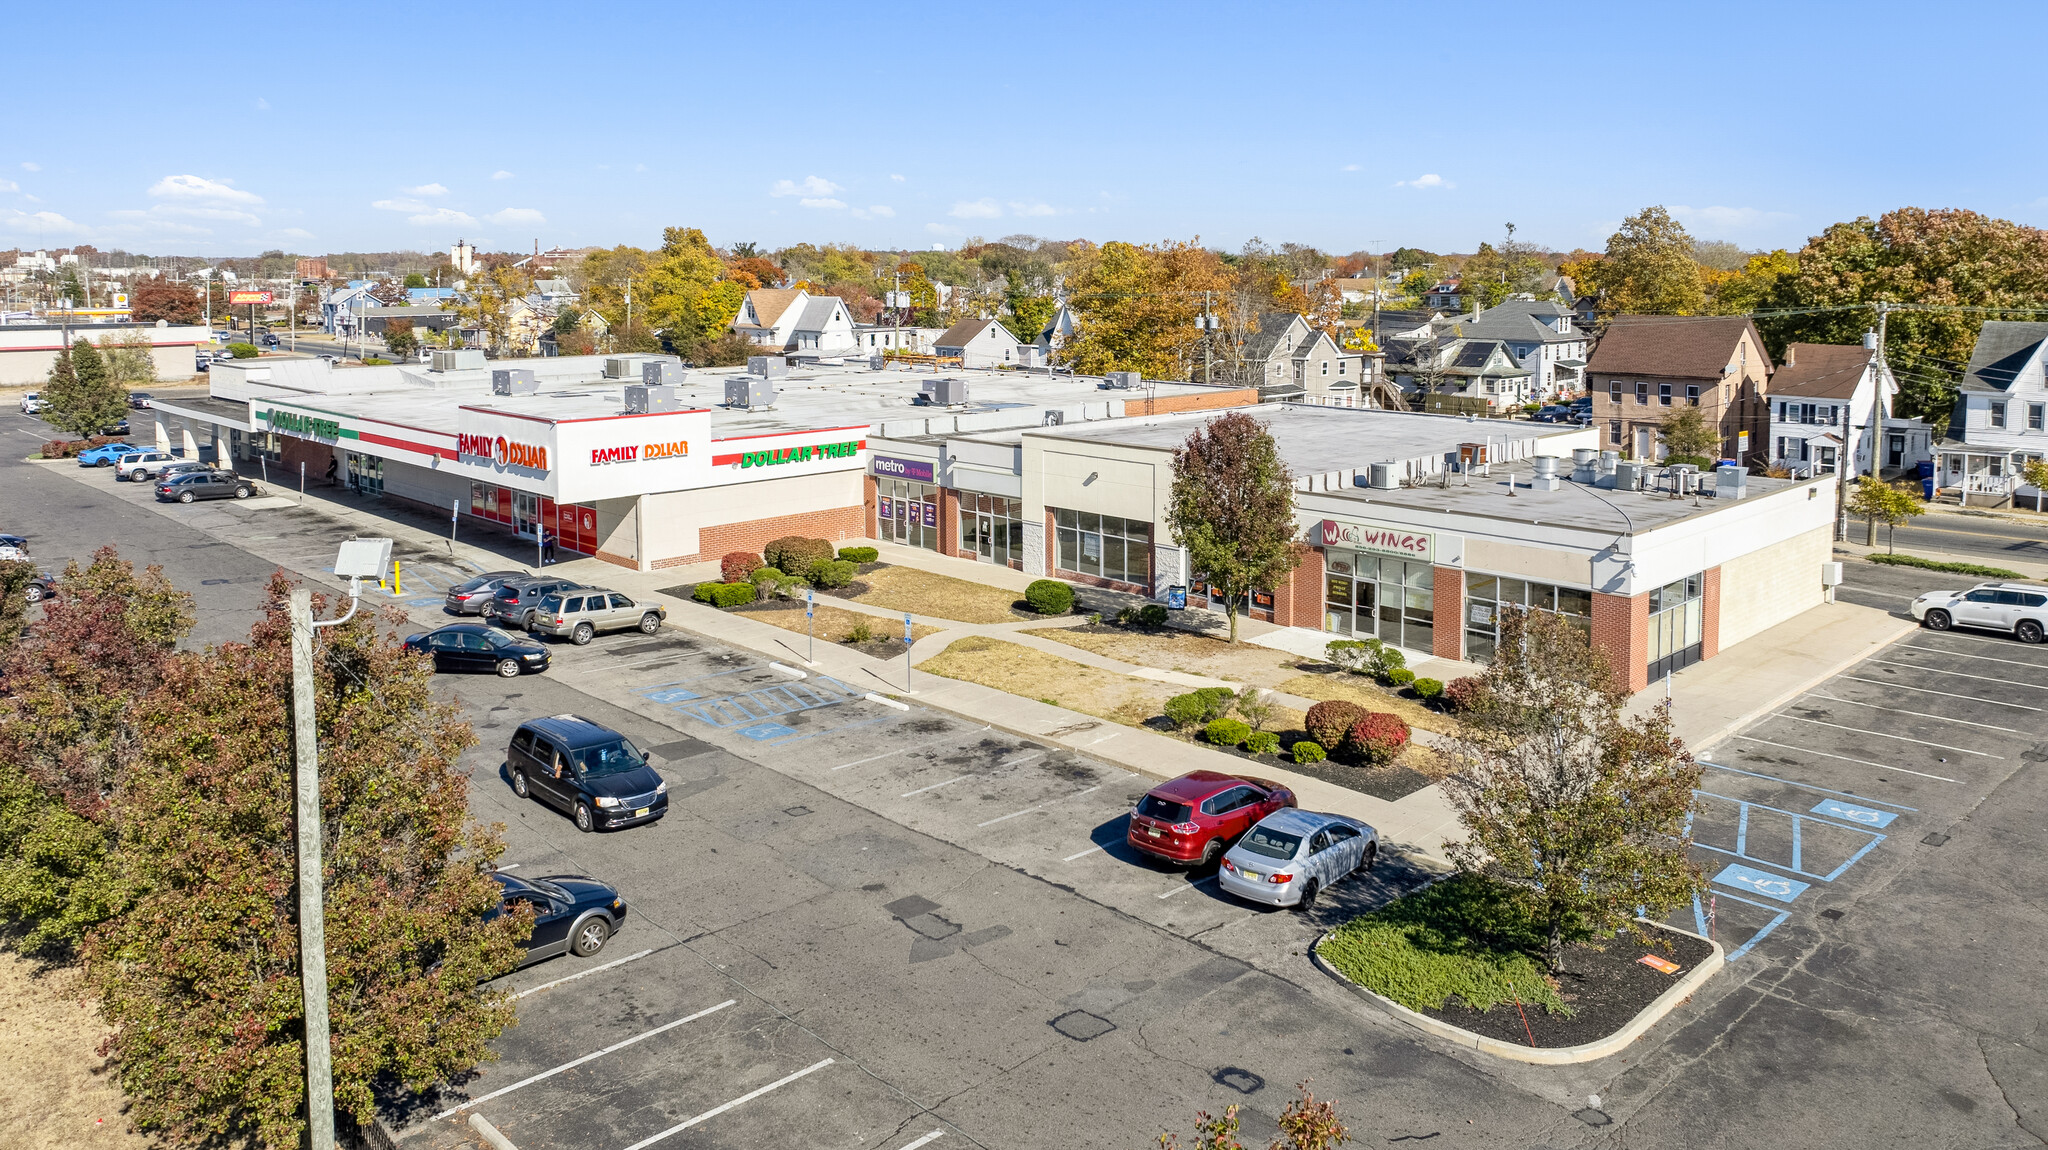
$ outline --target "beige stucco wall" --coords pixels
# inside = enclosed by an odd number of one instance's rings
[[[852,507],[862,505],[864,471],[847,469],[807,475],[778,476],[768,481],[745,482],[687,492],[684,504],[693,522],[700,527],[760,520],[836,508]]]
[[[1719,641],[1722,650],[1825,601],[1820,567],[1832,557],[1832,526],[1821,526],[1721,564],[1721,601]]]
[[[1584,551],[1522,545],[1474,535],[1465,537],[1464,568],[1476,572],[1503,574],[1573,586],[1586,586],[1591,578],[1588,557]]]

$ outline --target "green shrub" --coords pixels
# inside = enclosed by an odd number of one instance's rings
[[[379,366],[391,364],[393,361],[386,358],[374,356],[364,358],[361,362],[364,366]],[[237,358],[243,358],[238,353]]]
[[[1327,757],[1327,753],[1321,744],[1312,740],[1297,741],[1290,749],[1293,759],[1298,765],[1324,761]]]
[[[754,583],[713,583],[707,582],[698,584],[693,593],[693,599],[721,608],[726,608],[755,602],[758,590]]]
[[[226,349],[234,359],[246,359],[259,357],[260,352],[255,344],[244,342],[232,342],[226,345]]]
[[[1407,724],[1397,716],[1388,713],[1372,712],[1353,725],[1347,733],[1345,745],[1368,765],[1376,766],[1389,764],[1410,741],[1411,733]]]
[[[772,540],[763,547],[763,559],[768,565],[801,579],[810,579],[812,563],[834,559],[834,548],[825,540],[799,536],[788,536]]]
[[[1250,726],[1240,720],[1228,718],[1220,718],[1209,723],[1204,729],[1204,738],[1210,743],[1221,746],[1234,746],[1245,741],[1252,733]]]
[[[1417,696],[1425,700],[1433,700],[1442,695],[1445,689],[1445,684],[1440,680],[1432,678],[1417,678],[1411,684]]]
[[[820,588],[834,588],[843,587],[852,582],[857,570],[857,565],[850,560],[828,559],[815,562],[811,565],[810,580]]]
[[[1405,667],[1405,656],[1396,648],[1377,639],[1369,638],[1362,640],[1335,640],[1326,644],[1326,661],[1350,671],[1383,679],[1393,671]]]
[[[1137,614],[1138,625],[1147,629],[1157,629],[1162,628],[1166,625],[1168,618],[1167,608],[1163,605],[1155,603],[1150,603],[1140,608]]]
[[[1689,464],[1703,471],[1712,472],[1715,460],[1703,456],[1683,455],[1673,454],[1666,457],[1662,462],[1666,467],[1684,464]]]
[[[1245,739],[1244,746],[1247,751],[1256,755],[1276,754],[1279,749],[1279,739],[1276,733],[1265,731],[1254,731]]]
[[[772,566],[756,568],[750,575],[750,581],[758,590],[761,598],[780,597],[801,583],[800,579]]]
[[[723,555],[720,569],[722,581],[728,583],[749,581],[753,573],[764,565],[760,556],[750,552],[736,551]]]
[[[875,634],[867,618],[860,618],[855,621],[850,628],[846,639],[847,643],[862,644],[875,640]]]
[[[1540,1006],[1555,1015],[1568,1016],[1572,1013],[1533,956],[1540,953],[1543,941],[1531,926],[1526,905],[1517,891],[1474,874],[1461,872],[1338,927],[1316,948],[1319,956],[1356,984],[1415,1010],[1441,1009],[1452,999],[1479,1011],[1519,1003]]]
[[[2028,578],[2017,571],[1965,562],[1933,560],[1914,555],[1894,554],[1873,554],[1865,557],[1868,561],[1881,564],[1910,567],[1941,572],[1969,575],[1982,578],[2023,579]]]
[[[1397,648],[1377,640],[1366,640],[1369,652],[1366,669],[1367,673],[1379,678],[1385,678],[1400,670],[1405,669],[1405,655]]]
[[[1180,729],[1206,725],[1227,715],[1237,696],[1225,688],[1203,688],[1170,698],[1163,707],[1163,714]]]
[[[859,564],[876,562],[880,556],[877,548],[866,546],[840,548],[837,553],[838,559]]]
[[[1385,677],[1388,682],[1397,687],[1409,685],[1415,681],[1416,677],[1413,671],[1403,667],[1396,667],[1386,672]]]
[[[1074,599],[1073,589],[1063,582],[1049,579],[1041,579],[1028,584],[1024,598],[1039,615],[1056,615],[1065,614],[1072,610]]]
[[[1304,727],[1312,739],[1325,748],[1341,747],[1347,731],[1368,713],[1365,708],[1346,700],[1328,700],[1313,704],[1306,713]]]

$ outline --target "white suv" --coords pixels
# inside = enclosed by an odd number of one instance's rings
[[[39,392],[30,391],[24,394],[20,406],[23,414],[39,414],[47,405],[41,398]]]
[[[1999,582],[1982,584],[1967,591],[1928,592],[1915,599],[1910,608],[1911,615],[1929,629],[1945,631],[1957,626],[2009,632],[2025,643],[2040,643],[2048,633],[2048,588],[2031,585]]]
[[[176,461],[174,456],[165,451],[151,450],[122,455],[116,464],[115,475],[116,480],[132,481],[149,479],[163,468]]]

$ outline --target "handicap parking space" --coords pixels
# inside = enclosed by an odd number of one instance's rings
[[[2048,651],[1998,636],[1920,631],[1903,637],[1710,749],[1692,823],[1696,859],[1709,878],[1709,893],[1671,921],[1723,941],[1734,960],[1758,950],[1765,960],[1777,952],[1769,940],[1787,924],[1841,916],[1875,865],[1911,868],[1914,850],[1940,845],[1945,829],[2016,771],[2048,756]]]

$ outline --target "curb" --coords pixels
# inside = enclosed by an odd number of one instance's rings
[[[1903,622],[1874,640],[1863,649],[1849,655],[1768,700],[1763,704],[1740,715],[1690,745],[1696,754],[1703,754],[1738,731],[1810,690],[1815,686],[1830,679],[1878,653],[1883,647],[1920,628],[1917,622]]]
[[[1655,926],[1708,942],[1713,951],[1689,973],[1662,994],[1621,1029],[1603,1039],[1567,1048],[1534,1048],[1480,1035],[1405,1007],[1356,984],[1320,957],[1320,945],[1331,932],[1326,930],[1309,949],[1314,965],[1355,995],[1408,1024],[1464,1048],[1510,1060],[1543,1065],[1565,1065],[1602,1059],[1626,1048],[1685,1000],[1726,964],[1725,948],[1719,943],[1662,923]]]

